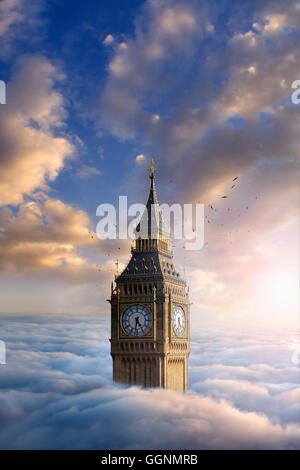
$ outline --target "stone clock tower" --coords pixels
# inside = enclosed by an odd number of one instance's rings
[[[182,392],[186,391],[188,387],[188,360],[190,349],[190,306],[186,284],[177,271],[173,261],[168,230],[165,230],[158,204],[155,186],[155,169],[152,161],[150,177],[151,183],[146,209],[141,221],[146,217],[148,230],[140,230],[139,224],[136,229],[136,238],[131,252],[132,256],[126,268],[115,280],[116,286],[112,286],[111,299],[111,353],[113,360],[113,375],[114,381],[130,385],[140,385],[146,387],[160,387]]]

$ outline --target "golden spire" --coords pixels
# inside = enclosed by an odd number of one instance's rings
[[[154,161],[153,158],[151,162],[151,166],[149,169],[150,173],[151,172],[149,177],[151,181],[150,191],[148,200],[147,205],[148,209],[149,208],[151,204],[158,204],[156,193],[155,184],[155,177],[156,179],[154,172],[155,174],[156,169],[154,165]]]
[[[151,173],[150,178],[153,179],[155,178],[154,174],[156,170],[155,166],[154,165],[154,160],[152,159],[151,163],[151,167],[149,169]]]

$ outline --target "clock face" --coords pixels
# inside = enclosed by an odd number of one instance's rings
[[[184,334],[186,323],[185,314],[183,309],[179,306],[178,306],[173,310],[172,319],[172,323],[174,332],[177,336],[181,336]]]
[[[122,325],[126,333],[131,336],[142,336],[149,332],[152,324],[152,318],[151,313],[145,306],[139,305],[133,305],[126,309],[123,314],[122,321]]]

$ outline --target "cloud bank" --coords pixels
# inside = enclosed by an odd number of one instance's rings
[[[7,317],[1,316],[1,337],[7,344],[7,365],[0,367],[0,423],[0,447],[12,449],[50,449],[294,449],[299,448],[299,369],[291,363],[293,332],[254,333],[232,332],[229,339],[227,332],[206,331],[194,334],[192,340],[192,353],[190,361],[190,391],[182,395],[174,392],[157,389],[146,390],[137,387],[129,388],[113,385],[111,381],[111,361],[109,355],[109,343],[108,318],[91,316]]]

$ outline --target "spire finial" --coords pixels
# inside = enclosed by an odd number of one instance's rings
[[[152,159],[151,163],[151,167],[149,169],[151,173],[150,178],[153,179],[155,178],[154,174],[156,170],[155,166],[154,165],[154,160]]]

